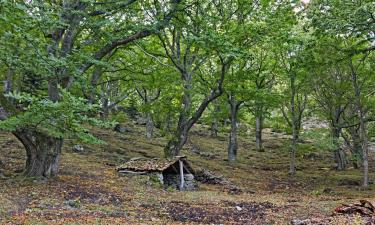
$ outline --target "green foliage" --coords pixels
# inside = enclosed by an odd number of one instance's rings
[[[68,92],[62,90],[61,100],[57,102],[54,102],[48,99],[40,97],[32,96],[26,93],[16,93],[10,94],[7,96],[18,103],[18,104],[23,105],[23,110],[6,120],[0,122],[0,129],[11,131],[20,130],[24,128],[31,128],[55,137],[64,138],[76,138],[82,141],[90,143],[103,143],[88,132],[89,131],[83,124],[105,127],[109,127],[113,126],[113,123],[101,121],[87,115],[97,110],[97,106],[88,104],[85,99],[73,96]]]
[[[336,147],[333,143],[332,141],[330,132],[326,129],[315,129],[307,132],[302,132],[301,135],[301,139],[303,140],[307,140],[312,142],[313,146],[317,149],[325,151],[332,151],[336,149]]]

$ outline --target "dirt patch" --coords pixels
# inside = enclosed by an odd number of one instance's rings
[[[278,209],[274,204],[268,203],[242,202],[244,203],[224,202],[216,205],[214,204],[192,204],[181,202],[172,202],[164,204],[164,207],[169,217],[175,221],[184,222],[211,223],[217,224],[221,223],[240,224],[261,224],[265,222],[267,212],[272,211],[277,211]]]
[[[88,187],[77,185],[67,185],[66,189],[66,193],[64,197],[66,201],[67,200],[78,200],[83,203],[93,203],[103,205],[107,205],[111,204],[114,205],[118,205],[122,203],[123,201],[121,197],[116,194],[115,194],[103,189],[102,187],[96,186],[92,186]]]

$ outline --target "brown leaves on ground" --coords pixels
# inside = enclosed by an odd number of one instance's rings
[[[363,217],[367,220],[367,224],[375,224],[375,201],[364,200],[351,204],[343,204],[334,210],[334,214],[358,214]]]
[[[154,205],[144,205],[146,209],[156,207],[160,210],[162,214],[166,215],[175,222],[206,224],[265,224],[267,215],[270,212],[277,212],[280,208],[268,202],[261,203],[251,202],[238,202],[240,203],[225,201],[214,204],[215,203],[191,203],[176,201],[166,202],[158,206]]]
[[[323,171],[319,168],[330,168],[331,160],[328,156],[323,160],[299,159],[299,169],[295,177],[290,177],[287,173],[288,153],[279,147],[266,148],[265,152],[256,152],[252,150],[254,145],[252,141],[239,137],[239,161],[235,164],[229,164],[226,160],[226,137],[211,138],[207,136],[191,135],[192,140],[199,148],[202,154],[197,154],[184,150],[194,169],[198,170],[204,168],[212,172],[213,177],[205,176],[198,190],[191,192],[181,192],[161,189],[154,181],[146,176],[127,176],[117,173],[115,166],[137,157],[155,158],[162,156],[166,140],[159,137],[149,140],[144,139],[142,130],[124,135],[107,130],[98,129],[93,132],[108,143],[101,146],[84,146],[85,152],[78,153],[71,151],[71,146],[76,143],[70,140],[66,142],[61,160],[60,172],[57,178],[46,180],[25,179],[20,175],[25,161],[25,153],[21,144],[11,135],[0,132],[0,159],[3,163],[0,168],[4,176],[0,179],[0,224],[258,224],[270,224],[281,225],[288,224],[294,217],[304,224],[366,224],[371,217],[365,217],[358,213],[330,215],[332,211],[338,204],[365,198],[371,199],[375,198],[373,190],[359,191],[351,186],[338,184],[343,180],[359,180],[362,173],[358,170],[349,170],[342,173],[328,169]],[[270,146],[284,144],[278,139],[266,135],[265,141]],[[209,152],[215,152],[215,158],[208,159],[202,155]],[[364,207],[369,208],[367,202]]]
[[[350,204],[343,204],[337,207],[333,210],[333,214],[330,216],[317,216],[313,218],[305,219],[293,219],[291,222],[292,225],[314,225],[337,224],[346,224],[371,225],[375,224],[375,201],[363,200],[358,200],[360,201]]]

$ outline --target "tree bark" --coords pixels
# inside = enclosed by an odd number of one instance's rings
[[[369,184],[369,178],[368,157],[368,139],[367,135],[366,126],[365,115],[366,115],[361,98],[361,91],[362,93],[360,82],[359,83],[357,72],[353,64],[352,59],[350,59],[349,63],[351,70],[351,74],[353,87],[355,94],[355,101],[356,109],[360,124],[360,139],[362,143],[363,171],[363,187],[367,189]]]
[[[19,139],[26,149],[27,157],[25,168],[24,175],[28,177],[49,177],[57,175],[59,168],[59,163],[61,151],[63,143],[63,138],[56,138],[39,132],[31,129],[23,129],[23,130],[14,131],[14,135]]]
[[[237,136],[237,131],[238,125],[237,121],[238,119],[237,114],[238,116],[239,103],[237,103],[234,96],[232,95],[231,94],[228,101],[228,103],[229,101],[231,114],[230,113],[231,129],[229,138],[228,153],[228,161],[231,162],[235,162],[237,158],[238,143]]]
[[[189,129],[183,128],[179,128],[177,131],[177,133],[173,139],[168,142],[166,148],[165,146],[164,153],[167,158],[168,157],[178,156],[179,155],[182,148],[187,141]]]
[[[214,109],[214,113],[213,118],[210,129],[211,133],[212,138],[213,137],[217,137],[218,133],[219,122],[217,118],[220,111],[221,110],[220,107],[219,103],[216,100],[215,102]]]
[[[218,135],[218,123],[217,118],[213,118],[213,120],[211,124],[210,131],[211,138],[212,137],[217,137]]]
[[[146,125],[146,138],[151,139],[153,137],[153,133],[154,125],[153,120],[150,113],[147,113],[146,118],[147,118]]]
[[[94,70],[92,74],[92,76],[90,82],[89,94],[89,98],[88,100],[89,104],[94,104],[95,102],[95,94],[96,86],[102,74],[103,73],[101,68],[98,65]]]
[[[263,148],[262,132],[263,126],[263,120],[262,116],[258,115],[256,118],[256,134],[255,132],[256,140],[256,150],[259,151],[264,151]]]
[[[360,118],[360,130],[362,142],[362,148],[363,166],[363,186],[364,188],[368,188],[369,182],[369,174],[368,155],[368,141],[366,128],[366,124],[364,120],[364,117],[361,110],[360,109],[360,114],[362,114]]]
[[[335,161],[337,164],[337,170],[345,170],[346,168],[346,156],[344,151],[340,146],[339,142],[340,132],[341,132],[339,128],[333,127],[331,132],[332,138],[332,142],[334,149],[334,155]]]
[[[103,96],[102,99],[102,105],[100,114],[101,120],[105,121],[108,120],[109,114],[109,101],[107,96]]]
[[[290,164],[289,173],[293,176],[296,172],[296,158],[297,138],[298,138],[297,123],[296,109],[295,100],[296,93],[295,80],[295,75],[293,74],[292,73],[290,81],[291,89],[291,97],[290,101],[291,111],[291,116],[292,136],[292,141],[290,149]]]
[[[209,104],[223,94],[223,84],[226,72],[227,72],[233,59],[232,57],[225,59],[221,56],[219,56],[221,66],[220,77],[216,81],[215,87],[210,88],[210,92],[206,95],[197,108],[193,110],[191,106],[191,96],[193,76],[201,64],[198,62],[206,57],[199,58],[195,53],[192,53],[190,44],[187,45],[185,49],[181,48],[181,38],[185,38],[180,29],[175,29],[172,33],[173,38],[172,41],[172,46],[166,39],[170,38],[166,35],[159,37],[165,50],[167,56],[173,63],[176,68],[180,73],[183,84],[182,106],[181,108],[177,127],[176,134],[168,143],[164,152],[166,157],[178,156],[183,146],[186,142],[189,131],[193,126],[201,117],[203,113]],[[195,63],[199,64],[194,66]]]
[[[363,153],[361,144],[361,140],[359,128],[356,126],[354,127],[350,127],[349,129],[350,135],[352,139],[353,143],[351,149],[352,147],[352,153],[354,156],[353,164],[354,168],[359,168],[361,165],[363,161]]]
[[[6,80],[4,82],[4,93],[9,93],[13,91],[13,77],[14,71],[10,68],[8,68],[7,77],[6,75]]]
[[[296,154],[297,142],[298,136],[297,138],[296,133],[297,132],[293,131],[292,141],[291,145],[290,154],[290,167],[289,172],[292,176],[293,175],[296,173]]]

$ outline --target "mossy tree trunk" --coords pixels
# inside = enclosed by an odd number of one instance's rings
[[[59,168],[59,163],[61,151],[63,144],[63,138],[56,138],[36,131],[31,129],[22,129],[14,132],[14,134],[21,142],[25,146],[27,158],[26,162],[24,174],[29,177],[49,177],[57,175]]]

